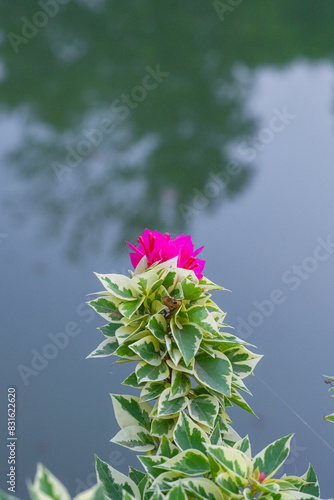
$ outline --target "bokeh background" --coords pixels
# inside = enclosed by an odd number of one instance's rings
[[[87,293],[100,290],[92,271],[126,273],[130,265],[125,239],[134,243],[146,227],[164,232],[191,234],[196,247],[204,245],[205,275],[233,292],[216,292],[215,299],[228,314],[227,321],[265,356],[248,382],[254,396],[248,399],[259,419],[237,408],[231,410],[234,426],[241,435],[249,434],[255,453],[275,439],[294,431],[292,452],[282,472],[302,474],[310,461],[318,473],[323,497],[333,496],[334,426],[322,418],[334,410],[321,374],[333,374],[334,191],[333,138],[334,57],[333,2],[304,0],[177,1],[52,0],[14,0],[0,4],[0,167],[1,353],[1,487],[6,489],[6,398],[8,386],[16,386],[18,399],[17,496],[27,499],[25,480],[33,477],[39,460],[63,481],[73,495],[94,484],[94,453],[126,473],[129,465],[140,467],[134,453],[108,442],[118,429],[108,393],[128,392],[119,384],[129,372],[129,365],[111,365],[111,359],[89,360],[84,359],[103,338],[95,328],[104,323],[85,304]],[[57,347],[53,336],[63,332],[63,346]]]

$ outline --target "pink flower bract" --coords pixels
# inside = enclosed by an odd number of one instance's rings
[[[263,472],[262,471],[259,475],[259,482],[262,483],[264,481],[265,477],[265,473]]]
[[[147,266],[149,267],[156,262],[164,262],[177,256],[177,267],[193,270],[199,280],[203,275],[201,274],[205,264],[205,260],[198,259],[197,255],[202,251],[204,246],[194,251],[194,247],[190,236],[179,235],[173,240],[171,236],[167,233],[163,235],[157,231],[152,231],[146,228],[143,235],[138,238],[139,247],[134,246],[128,242],[127,243],[134,252],[130,254],[131,263],[135,269],[138,264],[145,255],[147,259]]]

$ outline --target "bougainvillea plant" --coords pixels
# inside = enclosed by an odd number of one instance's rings
[[[87,357],[92,358],[118,356],[116,363],[136,362],[134,369],[124,381],[123,385],[138,389],[138,396],[111,394],[111,400],[120,430],[111,441],[140,453],[138,458],[143,470],[130,469],[128,477],[96,457],[97,485],[76,497],[75,500],[223,500],[232,499],[303,500],[321,498],[317,478],[311,465],[303,476],[276,476],[289,453],[290,435],[277,440],[253,457],[248,437],[241,438],[232,428],[227,408],[235,405],[253,413],[241,393],[249,393],[244,381],[252,372],[261,357],[250,350],[252,346],[231,333],[225,321],[225,314],[212,298],[211,292],[224,289],[202,275],[205,262],[197,257],[202,248],[195,251],[190,236],[179,235],[174,239],[169,235],[146,229],[138,239],[139,247],[129,244],[134,253],[129,254],[135,270],[128,276],[116,274],[96,274],[104,289],[88,304],[108,322],[99,329],[106,339]],[[71,500],[68,492],[48,470],[39,465],[34,483],[28,485],[32,500]]]

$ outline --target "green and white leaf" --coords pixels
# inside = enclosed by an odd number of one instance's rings
[[[182,358],[180,360],[177,365],[172,362],[174,361],[170,360],[167,360],[166,362],[168,366],[174,370],[179,371],[186,373],[193,374],[194,370],[194,359],[189,365],[185,365],[185,364]]]
[[[203,277],[199,279],[199,286],[203,287],[204,289],[209,291],[212,290],[228,290],[214,283],[204,276]]]
[[[227,472],[222,472],[215,477],[215,482],[221,487],[224,492],[224,493],[229,496],[227,497],[232,499],[235,498],[242,498],[240,494],[239,487],[236,483],[236,482],[233,476],[232,476]]]
[[[314,496],[318,498],[320,497],[320,489],[318,479],[314,470],[311,464],[309,464],[309,467],[305,474],[301,476],[301,479],[307,482],[308,484],[302,487],[301,490],[304,493],[306,493]]]
[[[152,420],[151,432],[152,436],[155,436],[161,438],[165,435],[167,439],[172,439],[173,437],[173,431],[176,423],[176,419],[172,418],[171,419],[163,418],[156,418]]]
[[[181,484],[176,484],[169,492],[167,496],[167,499],[170,500],[187,500],[188,497],[187,496]]]
[[[197,353],[203,337],[203,334],[199,326],[193,323],[184,324],[182,329],[178,328],[174,322],[175,321],[171,321],[171,327],[173,336],[176,343],[181,353],[183,358],[186,365],[190,365],[189,364]]]
[[[154,467],[158,469],[160,468],[166,470],[177,472],[190,476],[194,476],[206,473],[210,471],[209,463],[207,458],[202,452],[195,450],[188,450],[180,453],[174,457],[167,460],[164,464]]]
[[[293,434],[290,434],[272,443],[265,448],[253,458],[254,469],[259,468],[259,470],[265,474],[266,478],[269,478],[275,474],[283,464],[289,454],[290,444]]]
[[[116,420],[121,429],[129,426],[138,425],[143,426],[148,432],[151,426],[151,422],[149,416],[152,408],[149,404],[145,402],[141,402],[139,398],[135,396],[127,395],[117,395],[111,394],[112,401]]]
[[[212,396],[208,395],[200,395],[191,400],[188,406],[190,416],[197,422],[200,422],[208,427],[213,428],[219,409],[219,404],[216,398]]]
[[[160,445],[158,449],[157,454],[169,458],[171,458],[175,456],[179,453],[179,450],[171,441],[170,442],[166,436],[163,436],[161,440]]]
[[[167,382],[147,382],[142,389],[140,396],[140,400],[143,401],[150,401],[150,400],[158,398],[161,394],[169,385]]]
[[[189,392],[191,388],[191,382],[188,376],[185,374],[181,372],[173,370],[172,373],[172,377],[171,382],[172,382],[169,399],[171,400],[174,399],[184,396],[186,396]]]
[[[103,487],[100,483],[100,485],[95,485],[87,490],[75,496],[73,500],[106,500],[106,498]]]
[[[98,458],[96,456],[96,470],[98,482],[102,484],[107,495],[110,500],[122,500],[122,492],[125,490],[136,498],[140,499],[140,493],[138,488],[136,484],[129,478]],[[60,497],[62,500],[64,499]]]
[[[165,337],[165,342],[167,350],[168,353],[172,361],[175,365],[178,365],[179,361],[181,360],[182,356],[181,352],[177,349],[176,343],[167,335]]]
[[[144,427],[137,425],[128,426],[120,430],[111,440],[111,442],[115,443],[138,452],[145,452],[153,450],[155,448],[155,444],[151,435]]]
[[[160,397],[158,403],[157,415],[158,417],[174,415],[185,409],[188,403],[188,399],[186,397],[182,397],[170,399],[171,389],[167,387],[163,392]]]
[[[30,496],[35,500],[51,500],[49,499],[58,500],[58,499],[65,500],[71,500],[69,493],[63,484],[46,468],[40,463],[37,463],[37,469],[33,484],[32,482],[28,482],[28,488]]]
[[[151,476],[155,478],[159,476],[162,472],[161,470],[156,468],[157,465],[160,465],[165,463],[167,459],[163,456],[153,455],[146,455],[148,456],[142,455],[144,456],[137,456],[137,457],[142,464],[147,473]]]
[[[137,380],[137,376],[136,376],[135,372],[132,372],[122,383],[122,385],[125,385],[136,388],[142,388],[143,386],[143,384],[139,384]]]
[[[259,355],[253,353],[243,346],[239,346],[237,347],[233,347],[223,352],[228,357],[231,362],[234,373],[240,378],[244,378],[251,374],[259,361],[263,356]]]
[[[120,327],[124,325],[123,324],[122,322],[112,322],[98,328],[105,337],[114,337],[115,335],[116,330]]]
[[[206,478],[194,478],[190,479],[186,478],[180,480],[185,489],[190,496],[202,500],[226,500],[222,493],[218,486],[212,481]]]
[[[235,448],[243,452],[244,453],[251,459],[251,447],[250,442],[248,436],[246,436],[241,440],[237,441],[234,445],[234,449]]]
[[[188,318],[190,323],[193,323],[197,325],[201,328],[206,332],[213,335],[218,333],[218,327],[216,322],[205,306],[195,305],[188,309],[187,308],[187,312]]]
[[[218,463],[222,465],[226,472],[227,472],[236,480],[238,485],[245,487],[248,483],[248,477],[252,475],[253,469],[252,461],[242,452],[240,450],[225,446],[212,445],[208,445],[207,448],[210,454]]]
[[[165,342],[165,336],[167,332],[167,325],[165,317],[161,314],[157,313],[159,314],[154,314],[150,319],[147,325],[147,327],[150,331],[156,338],[157,339],[162,342]]]
[[[122,315],[129,319],[133,318],[133,317],[140,307],[144,301],[146,297],[140,297],[140,298],[130,301],[122,302],[119,307],[119,310]]]
[[[131,348],[138,356],[151,365],[156,366],[161,365],[160,348],[160,344],[156,338],[152,335],[148,335],[132,344]]]
[[[138,486],[141,481],[146,475],[145,473],[134,468],[130,466],[129,469],[129,476],[135,483]]]
[[[115,274],[104,275],[95,273],[98,278],[101,282],[107,291],[111,293],[115,297],[126,300],[135,300],[138,296],[138,289],[136,289],[133,282],[131,282],[131,279],[123,275]]]
[[[200,451],[206,454],[206,449],[205,444],[209,444],[210,440],[204,431],[196,424],[183,412],[181,412],[177,423],[174,430],[174,441],[181,451],[184,451],[190,449],[195,449]]]
[[[253,411],[239,392],[234,389],[232,389],[232,395],[229,401],[244,409],[253,415],[256,416],[254,412]]]
[[[114,354],[119,345],[117,340],[116,337],[109,337],[99,344],[100,345],[85,358],[87,359],[97,357],[106,357],[111,355]]]
[[[223,395],[227,396],[231,396],[232,368],[229,359],[222,353],[217,353],[216,358],[213,358],[209,355],[205,353],[201,353],[196,356],[194,366],[194,376],[204,385]]]
[[[158,366],[153,366],[143,361],[139,362],[135,370],[138,382],[138,383],[154,381],[160,381],[164,380],[168,377],[170,372],[168,367],[164,361]]]
[[[91,301],[86,303],[105,319],[109,321],[118,321],[122,318],[122,314],[119,310],[119,307],[122,301],[110,295],[107,297],[100,297]]]

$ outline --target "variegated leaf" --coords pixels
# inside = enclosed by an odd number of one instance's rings
[[[172,487],[172,489],[168,492],[167,499],[168,500],[187,500],[188,497],[187,497],[186,493],[181,485],[182,484],[177,484]]]
[[[197,353],[203,336],[202,332],[199,326],[193,323],[184,324],[182,329],[178,328],[175,323],[171,320],[171,327],[173,336],[176,343],[181,353],[183,358],[186,365],[190,365],[189,364]]]
[[[138,382],[139,383],[153,381],[161,381],[169,377],[169,369],[167,365],[163,362],[158,366],[153,366],[145,362],[139,362],[136,368],[136,374]]]
[[[229,447],[225,446],[212,445],[208,445],[207,448],[210,454],[218,463],[222,465],[226,472],[227,472],[237,481],[238,485],[245,487],[248,483],[248,477],[252,475],[253,471],[253,467],[252,462],[247,456],[239,450]]]
[[[143,427],[149,431],[151,426],[149,415],[151,411],[151,407],[148,403],[144,402],[140,402],[139,398],[135,396],[127,395],[117,395],[111,394],[112,401],[115,415],[118,425],[122,428],[135,425],[139,425]]]
[[[107,298],[104,297],[100,297],[94,300],[86,303],[91,307],[99,314],[108,321],[115,322],[119,321],[122,317],[122,313],[119,311],[119,307],[122,301],[111,296]]]
[[[120,313],[127,318],[130,319],[134,316],[142,304],[145,298],[146,297],[140,297],[140,298],[130,301],[126,301],[121,304],[120,303],[119,309]]]
[[[177,423],[174,430],[174,441],[181,451],[184,451],[190,449],[195,449],[200,451],[206,454],[206,449],[205,445],[210,443],[209,439],[205,432],[196,424],[183,412],[181,412]]]
[[[138,452],[146,452],[155,449],[155,444],[151,435],[144,427],[137,425],[131,425],[133,426],[128,426],[120,430],[111,440],[111,442],[115,443]]]
[[[104,275],[95,273],[98,278],[101,282],[107,291],[111,293],[115,297],[125,300],[135,300],[138,296],[138,292],[135,288],[131,283],[131,279],[123,275],[115,274]]]
[[[293,434],[290,434],[270,444],[253,458],[254,469],[259,468],[260,472],[264,473],[266,478],[272,477],[283,464],[289,454],[290,446],[290,442],[292,438]]]
[[[212,481],[206,478],[186,478],[180,480],[185,489],[190,496],[197,499],[202,500],[226,500],[218,486]]]
[[[165,336],[167,332],[167,325],[166,320],[163,315],[158,313],[159,314],[154,314],[150,319],[148,323],[147,327],[150,331],[159,341],[164,342],[165,340]]]
[[[119,345],[117,340],[116,337],[111,337],[106,339],[97,347],[97,348],[88,355],[86,359],[90,358],[99,357],[106,357],[111,355],[114,354]]]
[[[46,468],[40,463],[37,463],[37,469],[33,484],[32,482],[28,482],[28,487],[30,496],[39,500],[43,500],[52,499],[57,500],[59,497],[63,500],[72,500],[67,490],[63,484]]]
[[[231,394],[232,371],[230,362],[224,354],[220,353],[214,358],[205,353],[196,355],[194,367],[194,376],[204,385],[225,396],[230,396]]]
[[[170,441],[168,439],[166,436],[163,436],[160,443],[157,453],[159,455],[161,455],[168,458],[171,458],[177,455],[179,452],[178,448]]]
[[[103,486],[101,484],[99,485],[95,485],[87,490],[75,496],[73,500],[106,500],[106,496],[104,492]]]
[[[157,418],[152,420],[151,434],[154,436],[161,438],[166,435],[167,439],[173,439],[173,431],[176,423],[176,419]]]
[[[190,323],[194,323],[202,329],[209,334],[217,334],[218,330],[218,327],[216,322],[208,311],[205,306],[195,305],[188,309],[187,308],[187,312],[188,318]]]
[[[181,397],[174,399],[170,399],[171,388],[168,388],[164,390],[159,399],[158,404],[157,416],[159,417],[173,415],[181,411],[186,407],[188,403],[188,399],[185,397]]]
[[[256,365],[263,356],[254,354],[245,347],[243,346],[236,346],[224,351],[224,354],[228,357],[232,365],[233,371],[236,375],[242,379],[246,377],[253,372]]]
[[[155,399],[160,396],[160,395],[168,386],[169,385],[165,382],[147,382],[142,389],[140,396],[140,400],[143,401],[149,401],[153,399]]]
[[[143,360],[147,362],[147,363],[151,365],[156,366],[160,365],[161,361],[160,352],[160,344],[156,338],[152,335],[148,335],[137,341],[131,345],[131,349]]]
[[[169,398],[170,400],[185,396],[188,394],[191,388],[191,382],[188,376],[185,374],[181,372],[173,370],[172,373],[171,385],[171,389]]]
[[[136,498],[140,499],[140,493],[138,488],[136,484],[129,478],[98,458],[96,456],[96,470],[98,482],[102,484],[107,495],[110,500],[122,500],[122,492],[126,491],[132,495]]]
[[[210,469],[209,463],[207,458],[202,452],[195,450],[188,450],[180,453],[174,457],[169,459],[164,463],[160,465],[155,466],[156,469],[162,469],[177,472],[184,474],[188,476],[194,476],[207,473]]]
[[[212,396],[208,395],[201,395],[203,396],[198,396],[191,400],[188,406],[190,415],[196,422],[200,422],[207,426],[211,428],[214,426],[215,420],[218,414],[219,408],[219,404],[216,398]]]

